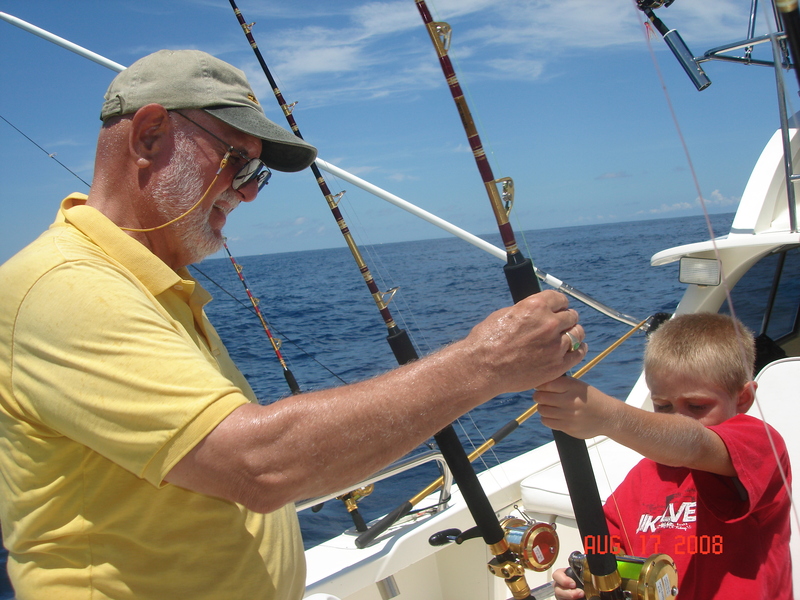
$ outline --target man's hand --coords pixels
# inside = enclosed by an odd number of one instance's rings
[[[437,352],[373,378],[346,386],[295,395],[267,405],[248,404],[238,407],[175,465],[165,478],[167,482],[206,494],[238,502],[255,511],[269,512],[294,501],[327,493],[357,482],[404,455],[470,409],[498,395],[528,390],[560,376],[583,359],[587,350],[576,310],[569,309],[565,295],[547,290],[493,313],[473,329],[468,336]]]
[[[489,379],[494,379],[497,390],[496,394],[528,390],[562,375],[584,358],[588,349],[584,341],[584,330],[578,323],[578,312],[568,308],[568,300],[563,294],[549,290],[528,297],[512,306],[496,311],[475,327],[463,342],[479,351],[485,365],[492,373],[475,373],[479,377],[485,375]],[[576,350],[572,350],[572,341],[566,331],[580,344]]]

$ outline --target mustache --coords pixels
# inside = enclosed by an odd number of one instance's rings
[[[219,195],[213,206],[223,211],[226,216],[235,209],[236,209],[241,202],[241,200],[238,196],[237,192],[231,189],[229,189]]]

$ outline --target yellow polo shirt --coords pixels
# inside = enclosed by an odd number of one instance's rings
[[[64,200],[55,223],[41,236],[0,268],[0,518],[17,600],[137,600],[190,598],[194,600],[296,600],[302,597],[305,570],[302,542],[293,505],[264,516],[233,503],[185,490],[162,481],[170,469],[234,409],[256,398],[202,311],[211,296],[184,271],[177,273],[96,210],[84,205],[86,195],[74,194]]]

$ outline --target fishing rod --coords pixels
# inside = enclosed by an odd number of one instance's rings
[[[495,566],[497,572],[510,573],[505,578],[516,598],[529,598],[530,592],[511,551],[489,501],[482,488],[475,472],[471,467],[469,459],[452,425],[448,425],[433,436],[479,527],[487,532],[492,525],[501,531],[494,554],[500,558]],[[400,365],[416,360],[418,356],[405,330],[401,330],[394,322],[386,305],[378,292],[342,217],[336,202],[315,163],[311,167],[320,188],[334,215],[386,323],[389,333],[387,339]],[[299,128],[291,112],[291,108],[285,101],[251,33],[251,26],[247,24],[234,0],[229,0],[236,16],[273,90],[275,96],[294,134],[302,139]]]
[[[259,300],[252,293],[247,283],[243,273],[243,268],[234,258],[227,244],[227,240],[223,238],[223,246],[243,286],[255,312],[262,325],[275,354],[283,370],[284,376],[291,391],[295,395],[301,393],[300,388],[292,372],[287,365],[282,355],[280,348],[280,342],[274,338],[266,321],[259,307]]]
[[[356,545],[364,548],[398,520],[410,512],[414,506],[441,487],[444,483],[444,477],[439,477],[417,494],[396,508],[356,538]],[[484,443],[468,455],[469,461],[473,462],[504,439],[538,411],[538,405],[535,404],[501,427],[487,439]],[[655,316],[644,320],[637,324],[581,368],[572,376],[578,380],[592,369],[608,355],[635,333],[647,325]]]
[[[439,57],[440,65],[457,108],[478,168],[488,195],[507,254],[507,261],[504,270],[514,303],[540,291],[531,260],[523,256],[516,243],[508,217],[513,201],[509,196],[513,191],[513,184],[509,178],[495,179],[463,93],[448,54],[451,30],[447,23],[434,22],[424,0],[414,0]],[[609,532],[585,441],[554,430],[554,437],[566,480],[578,527],[583,540],[609,540]],[[622,582],[613,554],[587,552],[587,561],[602,598],[618,600],[623,599]],[[502,548],[503,529],[496,519],[491,527],[477,523],[484,539],[498,561],[504,560],[497,550]],[[505,199],[497,187],[502,186]]]
[[[418,355],[406,331],[400,328],[394,320],[388,306],[398,288],[393,288],[384,293],[379,290],[365,261],[353,238],[338,206],[344,192],[332,194],[322,174],[316,164],[312,162],[310,166],[318,185],[332,213],[387,328],[387,340],[399,364],[405,364],[417,359]],[[251,46],[262,69],[270,84],[275,97],[293,133],[300,139],[304,139],[292,114],[293,105],[288,105],[275,81],[251,32],[251,26],[245,20],[234,0],[229,0],[232,8],[248,41]]]

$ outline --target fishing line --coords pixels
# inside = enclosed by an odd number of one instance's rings
[[[0,114],[0,118],[31,143],[51,158],[63,168],[77,179],[90,188],[91,184],[87,182],[63,163],[56,158],[54,153],[50,153],[16,126]],[[278,329],[273,326],[272,329],[276,331],[284,340],[292,345],[305,356],[314,362],[341,383],[347,384],[348,382],[314,357],[296,342],[283,335]],[[188,265],[195,270],[213,284],[238,303],[244,308],[250,311],[254,316],[258,316],[254,309],[244,303],[223,286],[216,281],[203,271],[196,265]],[[209,186],[205,193],[195,205],[182,215],[170,222],[152,229],[157,229],[162,228],[184,217],[198,206],[208,193]],[[148,230],[137,230],[122,228],[131,231],[150,231]]]
[[[703,213],[715,257],[721,263],[721,257],[705,199],[702,192],[692,158],[671,100],[667,85],[657,60],[651,43],[649,21],[645,21],[643,28],[646,43],[667,103],[668,108],[685,155],[691,175]],[[767,425],[762,408],[756,392],[755,403],[758,409],[784,485],[790,499],[792,497],[787,475],[782,468],[776,446]],[[770,44],[773,50],[774,69],[777,78],[782,79],[783,73],[780,67],[779,55],[781,51],[778,46],[777,37],[777,32],[773,30],[771,20],[766,9],[762,3],[762,8],[765,14],[765,21],[770,34]],[[722,290],[724,290],[731,316],[737,319],[726,274],[720,269]],[[737,324],[735,326],[742,351],[742,362],[746,362],[741,334]],[[791,501],[792,512],[796,522],[800,525],[800,518],[792,498]],[[784,102],[784,98],[779,98],[779,102]],[[636,10],[636,4],[634,0],[633,5]],[[787,182],[787,186],[793,183]]]
[[[339,209],[346,213],[351,235],[361,238],[367,238],[366,243],[362,245],[360,238],[358,244],[364,253],[369,255],[373,276],[380,280],[384,289],[389,289],[384,278],[384,271],[388,271],[382,258],[375,250],[374,246],[369,239],[368,231],[363,225],[360,218],[360,212],[354,210],[355,206],[349,202],[350,210],[347,209],[348,203],[340,202]],[[420,326],[418,317],[404,296],[397,294],[393,297],[393,301],[399,301],[405,307],[395,313],[416,345],[427,353],[431,351],[432,345],[424,332],[424,328]],[[487,439],[475,418],[472,410],[453,421],[456,426],[461,430],[462,436],[474,450],[480,445],[484,444]],[[501,462],[494,449],[490,450],[496,465]],[[355,231],[352,226],[350,215],[355,215],[355,220],[359,227]],[[463,422],[464,418],[470,423],[474,432],[470,432]],[[405,311],[410,313],[412,327],[408,326]],[[485,459],[482,455],[481,462],[488,471],[489,467]],[[480,440],[481,444],[476,444],[473,438],[476,433]],[[417,340],[415,334],[422,338],[423,344]],[[377,277],[375,266],[378,262]],[[394,288],[392,280],[389,286]]]
[[[0,118],[24,137],[35,146],[44,152],[48,157],[52,159],[89,188],[91,187],[91,184],[87,182],[56,158],[56,153],[50,153],[28,136],[4,117],[0,114]]]
[[[344,384],[348,384],[343,378],[319,361],[296,342],[289,338],[270,322],[270,326],[273,331],[280,335],[283,341],[292,345],[305,356],[326,371],[333,377]],[[201,269],[196,263],[188,266],[201,275],[252,314],[257,317],[257,315],[253,307],[245,303]]]
[[[375,246],[370,237],[368,228],[363,225],[360,214],[345,193],[338,207],[347,214],[347,222],[351,224],[351,217],[356,221],[357,228],[350,227],[351,235],[359,238],[359,247],[369,256],[372,269],[373,277],[379,280],[383,290],[398,289],[397,293],[392,298],[392,302],[401,304],[401,310],[395,315],[402,324],[415,346],[426,353],[430,352],[432,346],[426,336],[415,313],[402,293],[402,285],[396,285],[394,276],[380,254],[376,252]],[[331,175],[335,180],[339,181],[335,175]],[[379,264],[376,270],[375,263]]]

